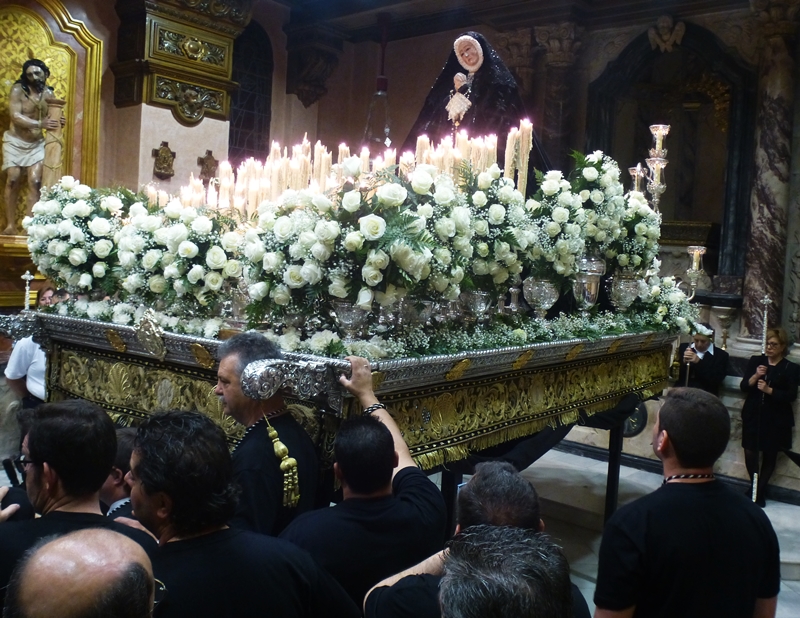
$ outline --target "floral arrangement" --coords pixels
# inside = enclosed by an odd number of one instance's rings
[[[76,296],[53,311],[122,324],[135,324],[149,307],[164,330],[213,337],[224,326],[239,319],[230,309],[232,296],[245,306],[249,325],[261,328],[285,349],[335,356],[353,353],[375,358],[438,353],[658,328],[684,331],[697,323],[697,314],[673,279],[656,277],[660,219],[640,192],[623,192],[617,163],[599,151],[586,156],[575,153],[576,169],[567,177],[560,171],[537,173],[538,189],[528,201],[496,164],[477,170],[466,160],[437,165],[425,163],[369,171],[364,157],[343,157],[333,170],[339,179],[323,191],[314,184],[270,194],[245,216],[197,204],[204,200],[168,198],[150,190],[151,198],[121,190],[94,190],[67,176],[44,194],[26,223],[31,254],[40,271]],[[500,300],[527,275],[569,283],[585,254],[606,257],[612,270],[648,276],[627,313],[560,317],[549,322],[520,314],[498,315],[465,327],[446,313],[467,291],[487,291]],[[361,337],[343,339],[337,331],[337,303],[348,303],[369,314]],[[404,308],[424,303],[439,308],[431,320],[398,320]]]

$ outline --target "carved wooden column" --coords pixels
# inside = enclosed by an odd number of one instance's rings
[[[237,85],[231,80],[233,45],[235,39],[250,21],[253,0],[227,0],[223,2],[199,2],[195,0],[117,0],[116,9],[121,21],[118,33],[117,60],[112,66],[115,77],[115,104],[119,107],[144,104],[170,108],[178,122],[193,126],[207,116],[226,120],[229,114],[231,93]]]
[[[533,96],[534,58],[532,52],[533,33],[530,28],[521,28],[516,30],[499,33],[492,42],[496,50],[517,81],[527,111],[530,115],[533,110]]]
[[[800,0],[751,0],[751,7],[755,14],[764,43],[759,70],[759,102],[756,117],[755,177],[751,197],[751,219],[743,294],[744,298],[740,337],[755,339],[761,338],[763,326],[763,306],[760,301],[766,294],[772,301],[768,313],[769,325],[779,325],[782,310],[784,275],[787,240],[792,125],[794,97],[794,36]]]
[[[545,51],[546,81],[546,92],[543,116],[543,142],[553,166],[566,172],[569,168],[568,155],[570,148],[569,142],[575,103],[574,82],[571,78],[581,45],[582,28],[571,22],[541,26],[534,29],[536,41]]]
[[[306,108],[315,103],[327,93],[326,83],[338,64],[339,56],[343,49],[343,37],[332,29],[321,24],[286,27],[288,57],[286,90],[287,94],[295,94]]]

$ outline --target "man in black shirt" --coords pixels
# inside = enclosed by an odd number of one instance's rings
[[[698,332],[693,335],[693,342],[681,344],[678,351],[678,356],[681,360],[679,376],[676,386],[685,386],[702,389],[714,395],[719,395],[719,389],[727,374],[727,368],[729,356],[726,351],[715,347],[713,343],[713,331],[707,324],[699,324]],[[688,385],[686,380],[688,370]]]
[[[308,554],[282,540],[227,526],[226,521],[233,515],[238,488],[233,481],[233,468],[224,433],[211,419],[196,412],[169,412],[152,415],[139,427],[128,476],[134,512],[141,523],[159,539],[160,549],[153,559],[154,575],[165,584],[168,593],[158,607],[158,618],[187,617],[202,618],[279,616],[283,618],[357,618],[359,611],[338,584],[314,562]]]
[[[220,397],[226,414],[247,428],[247,432],[233,453],[234,476],[241,489],[241,495],[231,525],[263,534],[277,535],[297,515],[314,507],[318,473],[318,461],[314,445],[308,434],[288,410],[280,393],[266,400],[249,399],[242,391],[241,383],[242,371],[253,361],[282,358],[280,349],[263,336],[253,331],[234,336],[221,344],[218,350],[219,363],[215,393]],[[288,456],[296,461],[297,487],[286,486],[285,481],[292,479],[292,474],[281,470],[281,458],[276,456],[273,441],[269,434],[270,428],[277,432],[277,439],[288,448]]]
[[[653,436],[653,450],[662,463],[665,480],[661,488],[619,509],[607,523],[601,543],[595,596],[596,618],[658,617],[669,618],[768,618],[775,615],[780,579],[779,548],[777,538],[769,520],[762,510],[739,493],[731,490],[714,478],[713,465],[727,447],[730,431],[730,414],[717,397],[698,389],[677,387],[669,392],[658,414]]]
[[[112,519],[125,518],[133,518],[130,496],[130,488],[125,479],[130,469],[130,459],[136,434],[136,429],[131,427],[125,427],[116,429],[117,449],[113,466],[100,491],[100,501],[106,508],[106,515]]]
[[[109,416],[99,407],[81,400],[68,400],[60,403],[44,404],[32,412],[31,427],[22,444],[23,464],[26,468],[26,490],[31,503],[41,517],[33,520],[3,523],[0,527],[0,600],[5,594],[5,589],[14,567],[23,554],[41,538],[87,528],[101,527],[116,531],[136,541],[151,555],[156,549],[156,543],[148,534],[121,524],[103,516],[100,508],[99,491],[111,468],[116,450],[115,428]]]
[[[339,581],[359,606],[367,590],[379,580],[416,563],[440,549],[444,543],[446,520],[445,504],[439,490],[416,465],[396,423],[373,393],[369,363],[364,358],[348,357],[353,368],[350,381],[342,375],[341,383],[357,397],[365,412],[363,416],[348,419],[342,423],[336,436],[334,473],[341,482],[344,500],[335,506],[306,513],[290,524],[281,536],[306,550]]]
[[[544,531],[544,523],[540,518],[540,508],[538,495],[533,485],[518,473],[512,465],[506,462],[495,461],[477,464],[475,473],[459,492],[457,501],[458,533],[485,526],[511,527],[535,533]],[[432,556],[421,563],[385,579],[372,588],[367,594],[364,604],[366,618],[440,618],[442,614],[439,602],[439,589],[442,578],[445,551]],[[590,618],[589,609],[578,587],[571,583],[572,613],[573,618]],[[499,546],[494,548],[488,541],[481,545],[492,555],[501,550],[505,540],[501,538]]]

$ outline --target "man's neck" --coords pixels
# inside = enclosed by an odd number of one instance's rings
[[[358,493],[351,490],[347,485],[343,484],[342,489],[342,495],[344,500],[353,499],[374,499],[381,498],[393,495],[391,483],[386,487],[371,493]]]
[[[247,412],[242,424],[249,428],[250,427],[265,417],[270,418],[281,415],[285,410],[285,406],[282,397],[278,396],[274,396],[269,399],[259,402],[258,406]]]
[[[194,533],[184,534],[178,534],[172,525],[168,525],[158,536],[159,545],[163,545],[167,543],[184,541],[197,538],[223,530],[228,529],[228,525],[218,525],[210,526]]]
[[[663,466],[663,475],[665,479],[670,477],[686,475],[704,475],[713,474],[713,467],[695,468],[690,468],[682,466],[679,462],[673,459],[662,460]],[[687,478],[685,479],[676,479],[670,482],[705,482],[709,480],[708,478],[694,479]]]
[[[79,497],[65,495],[61,495],[56,497],[49,501],[42,510],[42,516],[52,512],[65,512],[82,513],[102,515],[99,500],[99,492],[87,496]]]

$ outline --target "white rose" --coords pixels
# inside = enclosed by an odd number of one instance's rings
[[[160,294],[166,291],[168,285],[167,281],[164,276],[159,275],[155,275],[149,279],[148,286],[153,293]]]
[[[284,270],[283,281],[289,288],[299,288],[305,286],[307,282],[302,273],[302,267],[297,264],[291,264]]]
[[[284,306],[289,304],[291,300],[291,293],[288,287],[284,285],[277,285],[271,290],[269,294],[271,299],[278,305]]]
[[[328,287],[328,293],[332,296],[339,298],[346,298],[348,294],[348,286],[349,282],[344,278],[340,276],[335,276],[331,278],[331,282]]]
[[[339,236],[340,232],[340,228],[338,223],[334,221],[319,221],[314,228],[314,233],[317,239],[323,242],[331,242]]]
[[[452,260],[452,255],[450,251],[445,247],[439,247],[434,250],[434,256],[441,264],[445,265],[449,265]]]
[[[601,242],[601,243],[605,241],[607,237],[607,233],[603,230],[599,230],[595,235],[594,237],[597,242]]]
[[[445,241],[455,235],[456,231],[456,225],[452,218],[444,217],[435,222],[434,227],[435,231],[442,241]]]
[[[483,191],[476,191],[472,195],[472,203],[479,208],[483,208],[488,200],[488,199]]]
[[[91,288],[93,279],[92,276],[87,273],[81,274],[78,282],[78,286],[82,288]]]
[[[362,247],[364,242],[364,237],[361,233],[357,231],[353,231],[348,233],[345,237],[344,242],[344,248],[349,251],[356,251]]]
[[[541,189],[544,195],[549,196],[554,195],[560,191],[560,181],[552,180],[544,180],[541,185]]]
[[[453,246],[457,251],[466,257],[472,257],[473,253],[473,247],[471,243],[471,239],[467,236],[456,236],[453,240]]]
[[[179,244],[177,252],[180,257],[186,259],[191,259],[197,256],[199,250],[196,244],[190,241],[186,240]]]
[[[282,216],[277,219],[273,228],[273,233],[278,241],[282,243],[285,242],[292,237],[295,232],[295,225],[293,220],[287,216]]]
[[[212,246],[206,254],[205,262],[208,267],[215,270],[221,270],[227,262],[227,256],[224,250],[218,246]]]
[[[179,223],[170,227],[168,237],[170,247],[171,246],[176,248],[174,249],[170,248],[171,251],[176,252],[177,247],[183,242],[187,240],[189,236],[189,230],[183,223]]]
[[[205,275],[205,271],[203,267],[199,265],[194,265],[189,271],[186,276],[187,280],[193,285],[202,279]]]
[[[412,188],[415,193],[423,195],[428,193],[433,182],[433,177],[424,170],[416,169],[411,176],[410,181]]]
[[[490,188],[492,181],[492,176],[487,172],[482,172],[478,174],[477,181],[478,187],[481,191]]]
[[[349,177],[356,177],[361,174],[362,168],[362,163],[360,158],[356,156],[352,156],[347,158],[342,161],[342,168],[344,176]]]
[[[448,287],[449,283],[448,279],[444,276],[440,274],[431,277],[431,284],[438,293],[442,293]]]
[[[546,224],[545,229],[546,233],[551,237],[557,236],[561,231],[561,227],[557,222],[551,221]]]
[[[513,200],[515,196],[513,188],[507,185],[501,188],[497,193],[497,196],[500,201],[507,204]]]
[[[390,258],[384,251],[380,250],[371,249],[368,254],[366,261],[366,264],[382,270],[386,268],[389,264]]]
[[[303,279],[311,285],[315,285],[321,281],[323,274],[322,269],[318,263],[309,260],[304,262],[303,266],[301,268],[301,275]]]
[[[264,258],[266,250],[264,243],[260,241],[245,244],[244,250],[244,254],[247,259],[253,263],[258,263]]]
[[[228,252],[235,252],[240,246],[242,242],[242,236],[235,232],[228,232],[221,236],[221,244],[223,249]]]
[[[448,205],[455,201],[455,194],[453,190],[446,186],[438,187],[433,196],[435,202],[439,205]]]
[[[153,232],[153,238],[156,243],[163,246],[168,246],[170,243],[170,228],[162,227]]]
[[[356,212],[359,208],[361,204],[361,192],[354,190],[345,193],[342,198],[342,208],[348,212],[352,213]]]
[[[176,219],[180,218],[183,210],[183,206],[181,202],[177,199],[172,199],[164,208],[164,212],[167,217],[171,219]]]
[[[407,190],[399,184],[390,182],[379,187],[376,192],[379,203],[391,208],[398,207],[403,204],[407,197]]]
[[[498,180],[502,173],[502,171],[497,164],[498,163],[493,163],[488,169],[487,171],[493,180]]]
[[[570,214],[568,208],[559,207],[555,207],[552,212],[552,219],[556,222],[561,224],[566,223],[569,219]]]
[[[71,190],[70,195],[76,199],[80,200],[84,200],[90,197],[91,193],[91,187],[83,184],[79,184]]]
[[[310,230],[307,230],[300,233],[298,237],[298,244],[304,249],[309,249],[317,241],[317,237],[314,232]]]
[[[248,294],[253,301],[257,301],[261,300],[266,297],[269,291],[269,285],[265,282],[261,281],[251,285],[248,288]]]
[[[425,203],[418,206],[417,211],[418,215],[426,218],[427,220],[433,216],[433,207],[429,203]]]
[[[362,266],[362,278],[365,283],[369,286],[373,287],[379,283],[383,280],[383,275],[380,270],[373,266],[367,265]]]
[[[92,269],[92,273],[95,278],[102,278],[105,276],[107,267],[105,263],[101,262],[98,262],[93,265]]]
[[[489,272],[489,267],[488,263],[484,260],[479,259],[474,261],[472,267],[474,274],[480,276],[487,275]]]
[[[383,236],[386,228],[386,223],[384,219],[376,215],[372,214],[359,218],[360,230],[366,240],[378,240]]]
[[[59,183],[64,190],[70,191],[80,183],[72,176],[66,175],[60,179]]]
[[[106,236],[111,233],[111,225],[109,220],[101,217],[96,217],[90,221],[88,225],[89,230],[94,236],[99,237]]]
[[[154,269],[158,263],[162,256],[162,251],[155,249],[153,249],[146,252],[142,258],[141,262],[142,266],[145,270],[150,271]]]
[[[620,266],[624,267],[628,265],[629,263],[629,256],[626,254],[620,254],[617,256],[617,260]]]
[[[409,219],[406,225],[406,230],[411,234],[419,234],[425,229],[426,225],[426,221],[424,217],[417,216]],[[412,211],[405,211],[412,215]]]
[[[204,216],[199,216],[191,222],[191,227],[192,231],[199,235],[206,235],[210,233],[213,229],[213,223],[208,217]]]
[[[368,288],[361,288],[358,294],[355,305],[366,311],[371,311],[373,299],[373,292]]]
[[[223,276],[219,273],[215,271],[210,271],[204,276],[205,286],[209,289],[213,291],[219,291],[223,284],[224,280]]]
[[[79,248],[74,248],[69,251],[68,258],[69,261],[73,266],[77,266],[81,264],[85,263],[88,257],[86,250]]]
[[[605,197],[602,191],[596,189],[591,191],[590,198],[593,203],[597,204],[601,204]]]
[[[181,275],[180,269],[174,264],[170,264],[164,268],[163,274],[165,278],[170,279],[178,279]]]
[[[94,243],[93,251],[98,258],[103,259],[107,257],[110,253],[113,248],[113,243],[109,240],[105,239],[101,239]]]
[[[311,254],[314,258],[320,262],[323,262],[329,259],[332,254],[332,250],[326,243],[322,242],[316,242],[310,249]]]
[[[509,276],[509,270],[498,266],[498,268],[494,269],[490,269],[490,273],[492,276],[494,284],[501,284],[505,282]]]
[[[325,213],[331,210],[333,204],[332,201],[323,194],[316,194],[312,197],[311,202],[320,213]]]
[[[476,251],[480,257],[487,257],[489,253],[489,247],[487,243],[480,242],[476,246]]]
[[[472,222],[472,226],[476,234],[480,236],[486,236],[489,232],[489,226],[487,221],[483,219],[477,219]]]
[[[637,235],[639,235],[643,236],[647,234],[648,229],[647,225],[641,222],[640,222],[635,225],[634,230]]]
[[[638,255],[633,255],[631,259],[631,261],[634,267],[638,267],[641,263],[642,262],[642,258]]]
[[[583,169],[582,174],[585,179],[590,182],[593,182],[598,179],[599,173],[596,168],[592,167],[587,167]]]
[[[197,218],[198,214],[197,210],[192,207],[183,208],[180,214],[180,219],[182,223],[186,224],[190,224]]]
[[[502,205],[498,204],[492,204],[488,210],[488,221],[493,224],[498,225],[504,221],[505,217],[505,209]]]
[[[178,279],[173,282],[173,287],[178,297],[184,296],[188,291],[185,283],[183,279]]]
[[[268,252],[263,255],[262,267],[265,272],[269,274],[277,273],[284,263],[285,258],[283,254],[279,252]]]
[[[471,220],[471,213],[469,209],[461,206],[453,207],[453,209],[450,216],[455,223],[457,233],[464,234],[469,233]]]

